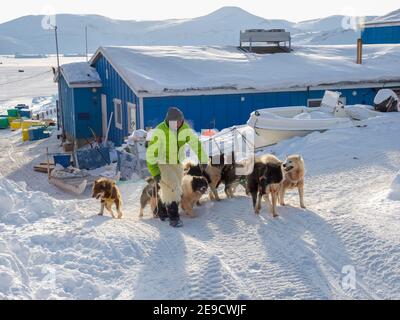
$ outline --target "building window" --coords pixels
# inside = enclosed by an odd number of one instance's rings
[[[115,127],[122,130],[123,129],[122,120],[123,122],[122,115],[122,104],[121,100],[117,99],[114,99],[114,111]]]
[[[128,101],[127,106],[128,117],[127,115],[128,122],[128,129],[129,133],[131,133],[136,130],[137,126],[136,121],[136,104],[130,103]]]

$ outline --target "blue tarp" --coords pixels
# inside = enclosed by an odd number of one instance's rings
[[[110,158],[109,147],[102,147],[100,148],[95,148],[91,149],[79,150],[76,153],[76,157],[78,168],[82,170],[82,169],[91,170],[96,169],[102,167],[111,163]]]

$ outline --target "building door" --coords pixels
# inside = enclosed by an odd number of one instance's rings
[[[107,108],[107,96],[104,94],[102,94],[101,96],[101,100],[102,118],[102,127],[103,137],[105,138],[107,134],[108,121]]]
[[[130,103],[128,101],[127,106],[128,117],[127,115],[128,122],[128,132],[131,133],[137,129],[136,108],[136,104]]]

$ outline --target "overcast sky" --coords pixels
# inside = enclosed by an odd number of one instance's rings
[[[323,17],[335,14],[358,15],[383,15],[389,12],[400,8],[400,0],[363,1],[357,0],[337,0],[333,1],[313,0],[270,1],[265,0],[151,0],[45,0],[6,0],[1,2],[0,23],[25,15],[36,14],[42,14],[51,10],[57,13],[98,14],[118,19],[153,20],[175,18],[190,18],[205,15],[224,6],[238,6],[256,15],[266,18],[279,18],[297,22],[304,20]]]

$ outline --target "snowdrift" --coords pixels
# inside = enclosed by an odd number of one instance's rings
[[[391,186],[391,190],[389,195],[389,199],[393,200],[400,201],[400,170],[399,172],[393,181]]]
[[[0,231],[2,235],[0,242],[0,299],[93,299],[97,298],[112,299],[117,298],[120,278],[125,271],[140,265],[139,261],[144,258],[139,243],[130,240],[128,236],[115,236],[112,232],[102,231],[102,226],[108,219],[96,219],[96,213],[82,209],[82,204],[78,200],[72,201],[56,200],[45,193],[28,191],[23,183],[16,183],[0,177]],[[78,207],[85,211],[88,218],[83,213],[78,211]]]

